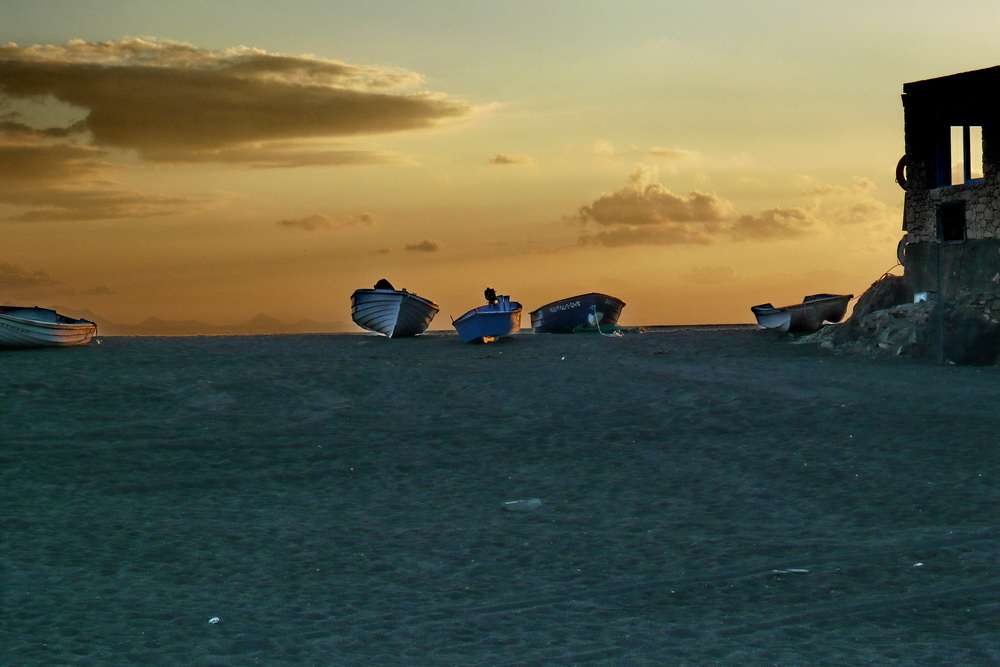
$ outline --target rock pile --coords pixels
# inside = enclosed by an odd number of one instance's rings
[[[982,295],[964,294],[945,304],[943,326],[934,300],[915,302],[902,277],[887,275],[879,279],[858,299],[851,318],[842,324],[825,327],[818,332],[800,339],[801,343],[815,343],[838,354],[857,354],[879,357],[896,356],[947,362],[962,365],[995,365],[1000,357],[1000,325],[994,317],[994,313],[1000,314],[998,299]]]

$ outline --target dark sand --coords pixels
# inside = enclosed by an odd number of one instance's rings
[[[702,330],[606,336],[517,336],[496,345],[463,345],[452,334],[397,341],[359,335],[191,338],[105,338],[99,347],[0,352],[0,665],[570,665],[876,665],[993,664],[1000,662],[1000,370],[838,357],[755,330]],[[537,498],[543,503],[535,512],[504,511],[505,501]]]

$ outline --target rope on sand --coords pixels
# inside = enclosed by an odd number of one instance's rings
[[[597,330],[602,336],[622,336],[621,332],[616,330],[606,334],[601,330],[600,323],[600,318],[598,314],[597,306],[592,304],[591,309],[593,312],[594,323]]]

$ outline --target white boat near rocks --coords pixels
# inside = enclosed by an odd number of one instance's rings
[[[0,306],[0,348],[16,348],[61,347],[83,345],[91,341],[97,332],[97,326],[94,322],[83,319],[76,319],[60,314],[53,310],[37,307]]]
[[[750,307],[760,325],[766,329],[782,332],[803,333],[812,333],[818,331],[825,322],[838,323],[844,318],[849,301],[853,299],[853,295],[842,295],[822,293],[804,297],[803,303],[780,307],[776,307],[768,303]]]

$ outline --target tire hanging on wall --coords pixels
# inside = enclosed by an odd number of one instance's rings
[[[900,159],[896,166],[895,177],[896,181],[904,191],[907,189],[906,168],[907,158],[905,153]]]

